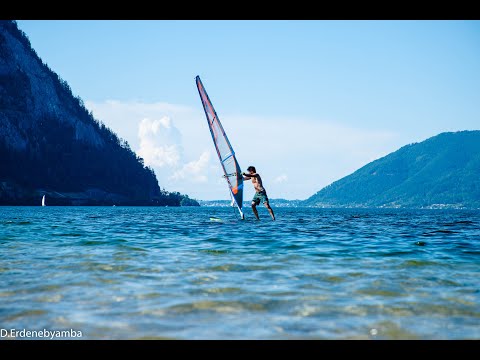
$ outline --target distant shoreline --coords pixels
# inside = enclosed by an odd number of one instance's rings
[[[394,209],[417,210],[453,210],[451,209],[460,210],[480,210],[480,208],[470,207],[465,207],[457,204],[433,204],[421,207],[417,206],[408,207],[404,206],[380,206],[376,207],[356,205],[345,206],[335,205],[310,205],[304,204],[304,200],[271,199],[270,202],[271,205],[277,207],[319,208],[326,209]],[[227,200],[197,200],[201,207],[230,207],[231,201]],[[244,202],[244,208],[247,204],[249,207],[249,202]]]

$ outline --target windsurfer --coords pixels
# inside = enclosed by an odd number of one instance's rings
[[[249,166],[247,169],[249,173],[242,173],[244,180],[252,180],[252,183],[256,192],[252,200],[252,209],[255,216],[259,221],[259,216],[256,207],[262,201],[265,206],[269,212],[273,220],[275,220],[273,209],[269,206],[269,200],[265,189],[263,186],[262,180],[260,176],[256,171],[255,166]]]

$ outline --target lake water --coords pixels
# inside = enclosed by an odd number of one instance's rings
[[[81,330],[82,339],[480,339],[480,211],[452,210],[425,210],[274,208],[277,221],[272,221],[264,207],[259,208],[261,221],[254,220],[251,210],[246,208],[246,221],[240,221],[233,208],[95,207],[0,207],[0,327],[4,336],[7,330]],[[224,221],[211,221],[209,217],[218,217]]]

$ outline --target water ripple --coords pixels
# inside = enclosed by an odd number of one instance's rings
[[[230,208],[185,208],[119,207],[3,207],[0,213],[0,322],[3,328],[50,329],[80,329],[86,339],[461,339],[480,339],[480,211],[454,210],[403,210],[284,208],[275,209],[278,221],[272,222],[264,208],[259,208],[261,221],[255,221],[251,215],[244,221],[238,220]],[[213,216],[221,220],[210,221]]]

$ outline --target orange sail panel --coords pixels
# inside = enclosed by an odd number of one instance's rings
[[[241,173],[241,170],[232,147],[230,143],[219,119],[201,81],[199,76],[196,76],[196,83],[206,116],[209,127],[218,157],[224,172],[224,176],[228,184],[231,193],[242,219],[245,218],[242,211],[243,195],[243,177]]]

